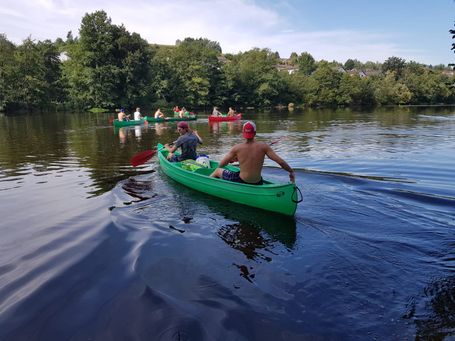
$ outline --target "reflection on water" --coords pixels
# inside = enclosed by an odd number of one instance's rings
[[[442,340],[449,336],[454,335],[455,325],[455,275],[449,277],[440,279],[434,281],[427,286],[420,297],[413,298],[409,305],[404,318],[412,320],[416,325],[417,329],[416,334],[416,339],[433,339]]]
[[[256,247],[267,251],[266,246],[276,242],[281,242],[287,248],[292,249],[296,239],[296,222],[294,217],[289,217],[255,208],[229,202],[222,199],[208,196],[204,194],[185,187],[168,178],[166,179],[175,192],[179,193],[179,205],[182,215],[192,216],[196,213],[198,205],[203,205],[213,213],[218,215],[222,215],[227,221],[234,221],[238,223],[234,224],[225,224],[221,225],[217,233],[222,239],[232,247],[239,250],[244,250],[249,249],[249,255],[257,254]],[[250,259],[254,259],[254,257],[246,257]]]
[[[133,177],[130,177],[123,183],[122,188],[126,193],[136,199],[138,199],[126,202],[123,203],[126,205],[133,204],[131,203],[147,200],[156,196],[156,194],[148,195],[153,189],[152,183],[149,181],[143,181],[137,180]]]
[[[118,135],[120,144],[123,146],[127,143],[128,139],[132,140],[134,137],[139,142],[142,138],[142,132],[147,129],[147,125],[137,125],[133,126],[119,127],[114,127],[114,133]]]
[[[238,134],[241,132],[242,124],[240,120],[236,120],[238,121],[224,122],[209,122],[210,131],[214,134],[228,133],[229,135]]]
[[[162,136],[165,131],[168,127],[167,128],[167,123],[155,123],[154,126],[155,132],[157,136]]]
[[[296,223],[294,217],[289,217],[248,207],[244,207],[240,205],[224,205],[222,206],[213,201],[206,204],[214,211],[222,214],[227,219],[237,221],[241,224],[237,226],[234,225],[232,230],[224,228],[221,235],[229,234],[234,235],[240,234],[247,238],[250,236],[251,242],[254,239],[261,244],[269,244],[278,241],[288,248],[292,249],[296,240]],[[255,245],[244,239],[244,245],[250,244]],[[265,238],[260,235],[265,232],[269,235]]]
[[[247,258],[253,260],[257,258],[260,258],[267,261],[271,261],[271,258],[266,256],[261,255],[257,252],[261,249],[266,249],[269,245],[269,241],[262,237],[259,229],[252,225],[241,223],[229,224],[225,225],[218,231],[218,235],[231,247],[244,253]]]
[[[121,144],[125,144],[126,143],[127,133],[127,129],[124,127],[120,127],[118,130],[119,139]]]
[[[142,127],[140,126],[135,126],[134,129],[135,136],[137,140],[141,140],[142,134]]]

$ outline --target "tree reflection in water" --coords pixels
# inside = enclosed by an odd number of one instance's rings
[[[214,214],[204,215],[207,219],[206,223],[213,226],[215,220],[216,234],[231,248],[241,252],[248,261],[259,262],[272,262],[272,257],[281,253],[291,251],[296,243],[296,221],[294,217],[290,217],[231,202],[189,189],[170,180],[169,184],[180,194],[174,198],[182,219],[187,224],[198,212],[207,210]],[[252,283],[255,276],[252,264],[232,264],[239,269],[241,276]]]
[[[294,217],[289,217],[274,213],[260,210],[242,205],[232,204],[221,207],[217,206],[218,212],[223,214],[226,219],[237,221],[237,223],[222,226],[218,231],[218,235],[233,248],[242,251],[248,259],[254,259],[258,256],[255,250],[262,249],[273,254],[274,245],[277,241],[282,244],[288,249],[292,249],[296,241],[296,223]],[[269,261],[268,257],[260,257],[263,259]]]
[[[280,243],[289,250],[293,248],[296,240],[296,224],[294,218],[281,215],[243,206],[239,210],[239,205],[234,204],[232,205],[225,205],[222,207],[217,207],[218,212],[222,213],[225,218],[236,222],[235,223],[222,225],[217,232],[218,236],[232,248],[242,252],[248,260],[271,262],[272,256],[277,254]],[[245,269],[240,269],[242,273],[246,273]]]
[[[271,239],[266,238],[262,236],[259,229],[251,225],[243,223],[239,223],[235,224],[226,225],[220,228],[217,234],[231,247],[244,253],[248,259],[253,260],[259,258],[267,261],[271,261],[271,258],[260,253],[257,251],[262,249],[271,252],[270,247],[272,243]]]
[[[442,340],[449,336],[455,336],[455,276],[451,276],[433,282],[425,288],[424,292],[419,301],[416,297],[411,303],[404,318],[413,319],[416,326],[416,340],[423,339]]]

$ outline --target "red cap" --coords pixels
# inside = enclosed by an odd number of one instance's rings
[[[253,138],[256,134],[256,126],[254,122],[250,121],[249,121],[244,124],[242,129],[243,137],[248,139],[249,138]]]
[[[189,129],[188,123],[183,121],[182,121],[178,123],[177,127],[180,128],[185,129]]]

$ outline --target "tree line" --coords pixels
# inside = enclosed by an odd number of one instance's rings
[[[393,105],[402,104],[455,104],[455,79],[451,70],[443,65],[430,66],[392,56],[383,63],[368,62],[362,63],[354,59],[349,59],[343,64],[335,61],[315,60],[308,52],[292,53],[289,59],[281,59],[278,53],[266,48],[256,48],[236,54],[223,54],[219,43],[202,38],[186,38],[172,46],[150,44],[138,34],[128,32],[123,25],[114,25],[104,10],[85,15],[82,19],[78,38],[68,32],[66,39],[37,41],[27,38],[19,46],[10,42],[5,35],[0,35],[0,111],[70,109],[104,108],[108,109],[142,107],[183,105],[193,108],[205,108],[213,106],[258,107],[286,106],[290,105],[316,107]]]

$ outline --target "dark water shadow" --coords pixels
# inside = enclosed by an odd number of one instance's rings
[[[191,202],[201,204],[207,207],[210,212],[221,216],[232,223],[224,224],[217,233],[227,244],[234,248],[242,250],[248,258],[253,258],[249,249],[259,248],[263,248],[276,241],[282,243],[287,249],[292,249],[296,241],[296,220],[295,218],[239,204],[208,195],[188,188],[180,184],[163,174],[161,174],[169,184],[175,191],[180,192],[183,197],[182,201],[187,202],[190,197]],[[185,209],[185,214],[186,218],[192,214]],[[262,236],[262,232],[266,233],[267,237]]]
[[[416,327],[416,340],[443,340],[451,336],[455,337],[455,276],[448,276],[450,277],[435,280],[428,285],[420,296],[411,298],[408,304],[407,310],[403,318],[413,321]]]

